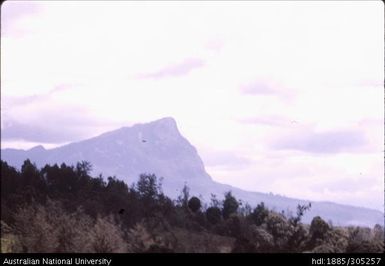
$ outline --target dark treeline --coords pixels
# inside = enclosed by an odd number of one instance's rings
[[[320,217],[314,217],[310,225],[301,223],[301,218],[311,205],[298,206],[296,215],[286,215],[270,210],[261,202],[254,210],[248,205],[236,199],[229,191],[222,200],[218,200],[213,194],[210,204],[206,205],[196,196],[190,196],[189,189],[185,186],[178,200],[172,200],[162,193],[160,180],[153,174],[142,174],[132,187],[113,177],[108,177],[106,181],[101,177],[90,177],[91,165],[87,162],[79,162],[76,166],[60,165],[47,165],[40,170],[27,159],[19,171],[1,160],[1,252],[8,252],[240,252],[384,252],[384,227],[377,224],[374,228],[356,227],[338,227],[326,222]]]

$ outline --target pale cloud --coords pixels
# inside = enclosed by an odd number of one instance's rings
[[[2,133],[2,138],[4,141],[13,140],[22,140],[37,143],[64,143],[78,140],[88,135],[88,131],[86,134],[79,132],[80,131],[73,128],[75,127],[68,128],[68,126],[57,126],[60,122],[58,120],[54,127],[48,127],[44,125],[40,125],[34,126],[30,124],[21,124],[17,122],[7,121],[7,125],[3,128]]]
[[[200,59],[196,58],[188,58],[179,63],[172,65],[167,66],[155,72],[142,74],[138,75],[138,78],[145,79],[157,79],[161,78],[178,76],[185,75],[189,73],[193,70],[200,67],[204,66],[204,61]]]
[[[366,144],[365,136],[363,132],[355,130],[346,130],[342,131],[316,132],[297,132],[293,135],[287,136],[273,143],[272,148],[277,149],[281,149],[298,150],[306,152],[315,153],[332,153],[332,154],[349,151],[356,151],[360,152],[362,147]]]
[[[29,141],[33,143],[37,142],[54,144],[66,143],[72,141],[78,141],[97,134],[101,133],[105,130],[118,126],[110,121],[104,121],[89,114],[87,110],[80,106],[59,105],[53,101],[45,101],[44,103],[40,101],[35,101],[25,104],[16,106],[10,110],[2,113],[2,141],[12,141],[16,140]],[[34,105],[41,104],[38,108]],[[31,111],[32,115],[28,115]]]
[[[204,153],[204,157],[202,159],[204,160],[206,168],[207,167],[224,167],[227,169],[231,169],[233,170],[242,168],[253,163],[253,161],[245,157],[240,156],[234,153],[234,151],[211,151],[207,153]]]
[[[31,16],[35,16],[39,14],[40,10],[39,5],[32,1],[4,1],[1,6],[1,30],[2,36],[8,36],[16,38],[21,37],[26,34],[29,32],[24,28],[22,24]]]
[[[275,127],[281,127],[296,126],[299,122],[294,119],[292,119],[285,117],[281,115],[262,115],[254,117],[240,119],[239,122],[242,123],[260,126],[261,125],[263,125]]]
[[[100,117],[96,117],[90,112],[88,108],[80,104],[68,103],[63,102],[63,94],[68,95],[74,87],[70,84],[59,84],[49,91],[45,93],[25,96],[9,96],[1,102],[7,107],[2,109],[2,118],[1,122],[2,138],[2,142],[12,142],[16,140],[27,142],[31,142],[33,145],[37,143],[54,144],[58,144],[67,143],[71,141],[78,141],[97,134],[109,129],[119,126],[119,124],[115,124],[110,120],[104,120]]]
[[[240,89],[242,93],[249,94],[274,94],[276,91],[273,85],[268,83],[263,83],[259,81],[254,81],[256,82],[249,83],[242,86],[241,87]]]

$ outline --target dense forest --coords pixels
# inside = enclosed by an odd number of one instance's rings
[[[1,252],[83,252],[87,253],[164,252],[224,253],[229,252],[239,253],[248,252],[355,252],[384,252],[384,229],[381,224],[370,228],[353,226],[347,227],[334,226],[317,216],[313,218],[311,224],[302,224],[301,218],[311,205],[299,205],[295,214],[277,212],[269,209],[261,202],[255,208],[235,198],[229,190],[221,201],[213,194],[210,203],[204,204],[198,195],[191,195],[186,185],[178,199],[172,200],[162,193],[161,180],[155,174],[142,174],[136,183],[129,186],[114,177],[90,177],[91,164],[87,162],[79,162],[76,166],[60,165],[48,165],[39,169],[27,159],[19,171],[1,160]]]

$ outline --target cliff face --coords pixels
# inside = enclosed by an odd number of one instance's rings
[[[195,148],[181,135],[173,118],[165,118],[145,124],[137,124],[131,127],[124,127],[114,131],[108,132],[94,138],[48,150],[38,146],[26,151],[9,149],[2,150],[2,159],[6,161],[11,165],[20,168],[23,162],[27,158],[36,163],[38,167],[42,167],[46,164],[60,163],[73,164],[82,160],[91,162],[93,166],[93,174],[97,175],[101,173],[105,176],[116,176],[129,184],[136,181],[140,173],[154,173],[159,177],[163,177],[164,190],[173,196],[178,193],[185,183],[211,183],[211,178],[204,169],[204,165]]]

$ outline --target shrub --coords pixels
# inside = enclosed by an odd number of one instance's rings
[[[127,244],[123,238],[123,232],[113,219],[111,215],[107,217],[98,217],[93,227],[89,233],[89,238],[90,252],[101,253],[120,253],[127,252]]]
[[[320,239],[325,239],[325,237],[327,233],[330,229],[328,224],[319,216],[317,216],[313,218],[313,219],[310,226],[310,233],[311,237],[313,240]]]
[[[196,197],[192,197],[188,202],[188,206],[191,211],[193,212],[197,212],[201,207],[201,203],[200,199]]]
[[[289,240],[293,234],[294,230],[294,228],[286,219],[282,214],[279,214],[274,212],[270,212],[266,219],[266,224],[268,232],[270,232],[274,239],[274,248],[278,251],[287,251],[288,247],[287,246]]]
[[[208,221],[212,224],[216,224],[221,221],[221,210],[217,207],[209,207],[206,211],[206,216]]]

